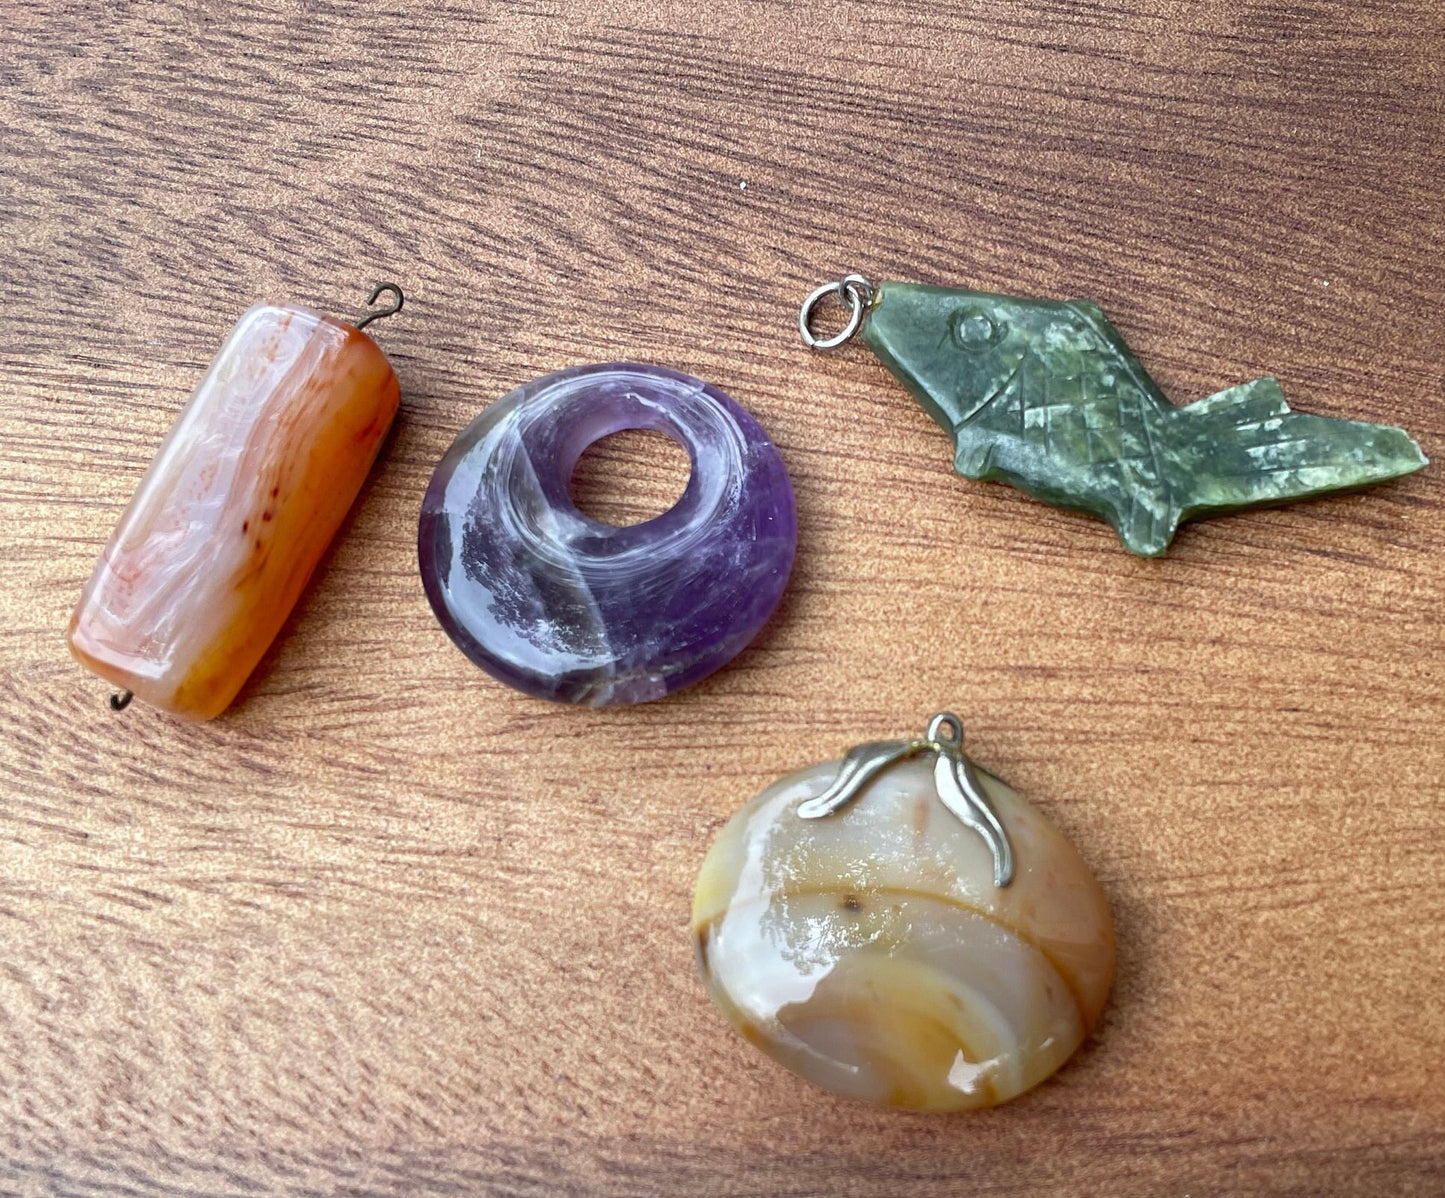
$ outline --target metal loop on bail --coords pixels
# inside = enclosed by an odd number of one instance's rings
[[[800,310],[798,323],[802,340],[810,349],[831,350],[841,347],[861,329],[866,309],[872,302],[874,287],[867,278],[857,273],[850,273],[840,280],[822,285],[813,291],[804,302]],[[820,338],[813,334],[810,326],[816,306],[831,295],[849,307],[849,318],[844,327],[831,337]]]
[[[942,746],[952,753],[961,753],[963,740],[963,727],[958,717],[950,712],[941,712],[933,717],[927,728],[926,739],[930,744]]]
[[[924,753],[934,754],[933,776],[937,798],[962,823],[982,837],[992,856],[995,887],[1004,888],[1011,884],[1015,871],[1013,851],[1004,827],[963,748],[963,726],[956,714],[941,711],[930,720],[923,740],[876,742],[853,747],[844,757],[832,782],[819,794],[800,803],[795,812],[802,819],[811,820],[830,816],[855,799],[877,776],[894,764]]]

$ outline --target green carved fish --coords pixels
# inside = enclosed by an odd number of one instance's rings
[[[1418,445],[1400,428],[1293,413],[1275,379],[1264,376],[1180,408],[1167,400],[1096,304],[1022,299],[960,289],[887,282],[873,292],[861,333],[863,339],[956,443],[956,472],[969,479],[1005,481],[1052,505],[1091,512],[1109,522],[1130,552],[1153,556],[1164,551],[1183,520],[1359,487],[1405,475],[1428,464]]]

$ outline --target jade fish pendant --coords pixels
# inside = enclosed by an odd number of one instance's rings
[[[983,1108],[1005,1102],[1040,1083],[1066,1062],[1096,1024],[1115,976],[1115,943],[1107,898],[1080,854],[1040,811],[965,756],[959,719],[942,712],[919,739],[860,744],[841,758],[791,773],[766,789],[724,825],[699,871],[691,926],[697,962],[711,999],[743,1037],[791,1071],[837,1094],[899,1109],[942,1112]]]
[[[1054,506],[1089,512],[1109,522],[1129,551],[1146,557],[1161,554],[1183,521],[1357,488],[1408,474],[1428,464],[1418,445],[1400,428],[1293,413],[1274,377],[1258,378],[1181,407],[1169,402],[1098,306],[1085,300],[1053,301],[1004,296],[963,289],[890,282],[874,287],[860,275],[815,290],[799,317],[805,342],[814,348],[833,349],[856,333],[955,442],[955,470],[967,479],[1003,481]],[[823,341],[808,328],[813,307],[830,294],[849,304],[852,316],[842,334]]]

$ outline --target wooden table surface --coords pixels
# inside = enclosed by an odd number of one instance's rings
[[[1099,301],[1177,402],[1271,371],[1299,410],[1407,425],[1431,455],[1444,456],[1445,11],[1430,0],[1040,0],[576,5],[6,2],[0,9],[0,356],[0,1190],[7,1194],[553,1195],[1438,1194],[1445,1190],[1445,492],[1440,465],[1373,492],[1191,525],[1162,561],[1129,557],[1105,526],[951,474],[948,442],[866,351],[808,354],[793,327],[800,297],[841,271]],[[1119,940],[1119,980],[1100,1029],[1058,1077],[1005,1109],[953,1119],[875,1112],[814,1091],[730,1033],[695,977],[687,926],[695,870],[724,819],[777,774],[913,728],[943,706],[964,716],[974,756],[1032,798],[1074,839],[1110,894]],[[468,664],[432,619],[415,569],[415,521],[433,463],[474,413],[521,381],[571,364],[615,359],[651,361],[707,377],[749,406],[775,439],[795,478],[802,534],[793,584],[769,627],[732,666],[686,694],[633,710],[568,710],[510,692]],[[70,661],[61,634],[82,582],[160,440],[238,313],[263,296],[350,313],[383,277],[406,287],[406,311],[376,329],[403,382],[399,426],[332,553],[233,710],[204,727],[106,706],[107,687]],[[593,506],[634,515],[681,486],[636,435],[588,465]]]

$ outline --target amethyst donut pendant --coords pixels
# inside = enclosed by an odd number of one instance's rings
[[[498,680],[538,697],[595,707],[655,700],[696,682],[731,660],[758,632],[781,598],[797,548],[795,502],[785,464],[758,422],[723,392],[690,376],[648,365],[608,364],[573,368],[526,383],[486,410],[456,440],[436,468],[423,503],[419,533],[420,568],[427,596],[442,626],[468,657]],[[569,492],[571,475],[581,454],[600,438],[627,429],[651,429],[672,437],[688,451],[693,471],[677,505],[653,519],[626,528],[602,524],[576,509]]]

